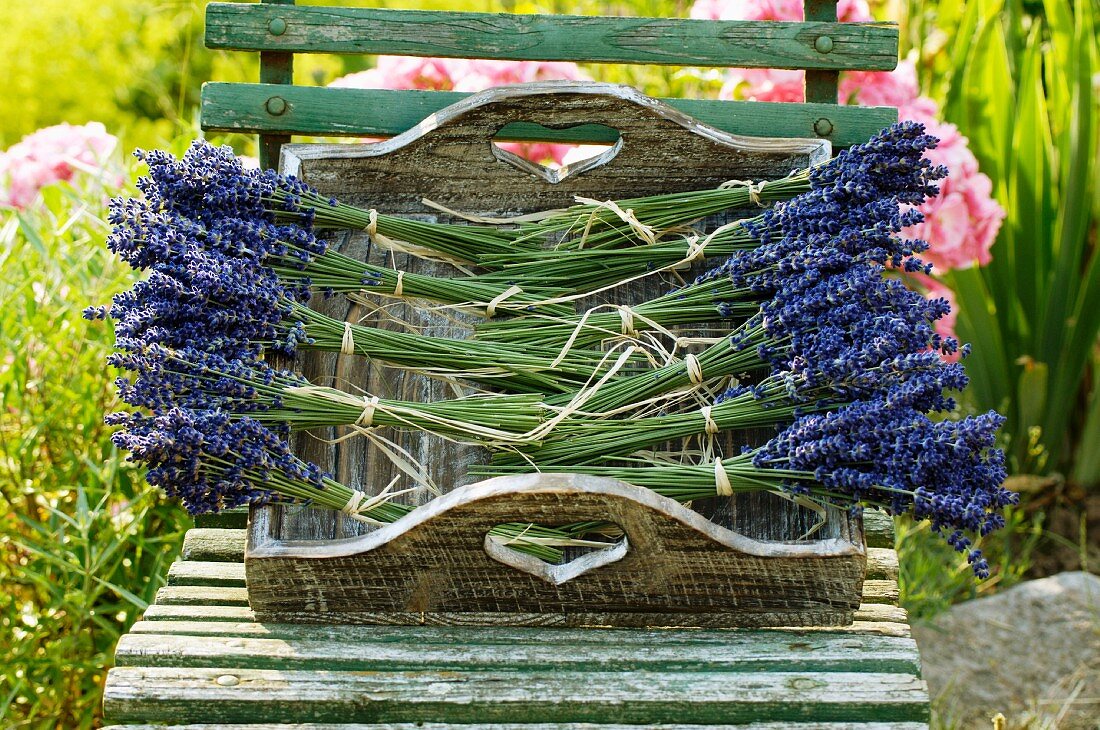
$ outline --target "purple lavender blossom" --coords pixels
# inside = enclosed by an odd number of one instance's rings
[[[114,414],[107,419],[109,424],[124,427],[111,437],[116,445],[131,452],[130,460],[148,466],[147,479],[149,483],[162,489],[170,497],[179,499],[191,513],[196,514],[247,504],[261,503],[273,498],[273,491],[265,488],[265,484],[303,483],[317,489],[324,488],[324,476],[317,466],[302,461],[291,453],[287,444],[279,435],[250,418],[230,418],[225,412],[214,410],[197,411],[173,408],[156,415]]]
[[[994,411],[956,421],[933,421],[911,406],[916,394],[905,390],[849,404],[833,412],[804,415],[754,453],[753,464],[758,468],[810,473],[820,488],[812,488],[805,480],[786,478],[782,486],[796,493],[823,493],[834,501],[880,505],[893,514],[909,513],[916,519],[930,519],[933,530],[944,535],[960,553],[972,545],[964,533],[984,535],[1003,526],[1002,508],[1016,503],[1018,496],[1002,487],[1006,474],[1004,453],[995,447],[996,432],[1005,419]],[[977,577],[988,577],[988,566],[976,550],[967,555]]]

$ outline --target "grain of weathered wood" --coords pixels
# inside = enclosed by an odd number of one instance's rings
[[[868,557],[867,564],[868,568],[866,576],[869,579],[897,580],[899,575],[899,567],[897,553],[893,549],[883,548],[867,548]]]
[[[182,632],[186,632],[186,628],[196,622],[235,622],[236,627],[255,622],[256,616],[245,603],[205,604],[182,603],[159,603],[148,607],[143,615],[144,622],[170,622]],[[853,629],[858,631],[860,627],[872,624],[888,623],[903,626],[907,624],[907,614],[904,609],[886,604],[863,603],[854,614]],[[212,626],[209,631],[220,631],[232,633],[234,626]],[[139,622],[133,630],[141,632],[145,630]],[[281,624],[262,624],[266,627],[277,626]],[[456,620],[454,625],[462,625]]]
[[[287,85],[293,83],[293,54],[280,49],[273,49],[260,52],[260,68],[259,79],[261,83]],[[267,169],[276,167],[282,145],[290,142],[290,134],[261,134],[259,138],[259,159],[261,167]],[[276,6],[275,10],[280,11],[290,10],[295,0],[261,0],[265,4]]]
[[[815,70],[808,66],[805,78],[805,101],[810,102],[833,104],[838,102],[838,91],[839,73],[835,70]],[[837,0],[804,0],[804,20],[809,21],[832,22],[838,19],[837,6]],[[832,46],[832,37],[827,42],[831,50],[825,55],[831,55],[835,50]],[[819,134],[828,138],[829,133],[823,133],[819,129]]]
[[[819,721],[926,721],[928,712],[924,682],[911,674],[770,672],[738,674],[733,682],[728,672],[658,674],[643,672],[346,672],[252,669],[116,667],[110,671],[104,697],[105,714],[117,722],[142,721],[171,718],[176,722],[362,722],[417,722],[445,716],[451,723],[520,722],[615,722],[631,724],[688,723],[726,723],[815,719]]]
[[[780,723],[756,723],[732,725],[707,724],[701,725],[663,724],[661,730],[928,730],[928,723],[914,722],[892,723],[867,722],[853,723],[784,722]],[[323,723],[265,724],[262,730],[453,730],[454,725],[437,723],[401,723],[339,724]],[[637,725],[575,723],[563,724],[483,724],[479,723],[475,726],[480,730],[637,730]],[[104,730],[260,730],[255,724],[228,724],[148,725],[107,726]]]
[[[215,561],[205,561],[185,560],[174,563],[170,568],[168,579],[169,587],[198,586],[243,587],[245,583],[245,571],[242,563],[227,563],[220,557]],[[897,580],[898,566],[896,554],[893,550],[868,548],[867,553],[867,580],[886,583]],[[205,591],[196,591],[193,595],[201,597],[211,595]],[[224,596],[216,595],[209,600],[215,601],[224,600]],[[165,594],[171,598],[180,594]]]
[[[831,22],[722,21],[671,18],[609,17],[393,10],[374,8],[316,7],[276,8],[212,2],[207,9],[206,46],[219,49],[319,53],[382,54],[408,56],[651,64],[693,66],[891,70],[897,66],[898,28],[893,23],[843,23]],[[822,53],[814,43],[822,36],[832,39],[829,53]],[[286,26],[282,33],[273,34],[269,25],[278,18]]]
[[[354,136],[389,137],[408,131],[425,118],[470,95],[464,92],[375,90],[231,83],[206,83],[202,90],[201,126],[208,131],[277,132],[323,136]],[[828,138],[837,148],[861,143],[898,119],[895,108],[769,102],[729,101],[665,98],[660,101],[709,125],[730,133],[763,137],[818,138],[815,126],[820,119],[827,119],[832,129]],[[520,123],[508,128],[508,137],[521,140],[544,139],[561,142],[610,144],[616,140],[605,129],[591,126],[557,130],[543,129],[534,118],[535,125]],[[287,104],[282,114],[274,115],[267,109],[268,101],[276,96]]]

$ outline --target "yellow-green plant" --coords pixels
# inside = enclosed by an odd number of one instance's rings
[[[114,338],[106,327],[84,321],[79,314],[89,301],[105,299],[131,282],[133,273],[113,259],[102,243],[107,227],[100,218],[108,192],[99,183],[80,179],[81,190],[63,183],[44,188],[42,202],[22,212],[0,210],[0,586],[0,727],[93,727],[99,714],[101,687],[117,638],[152,600],[189,520],[176,506],[164,503],[111,443],[102,413],[115,409],[111,374],[102,365]]]

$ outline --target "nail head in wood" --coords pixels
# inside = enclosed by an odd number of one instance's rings
[[[833,50],[833,41],[831,37],[822,35],[816,38],[814,42],[814,48],[820,53],[827,54]]]
[[[240,682],[240,678],[234,675],[226,674],[217,677],[215,681],[219,686],[229,687],[238,685]]]
[[[271,20],[269,24],[269,31],[272,35],[279,36],[283,35],[287,29],[287,23],[282,17],[276,17]]]
[[[276,96],[268,99],[265,105],[265,107],[269,114],[276,116],[282,115],[287,110],[287,102],[281,97]]]
[[[832,134],[834,130],[832,122],[828,119],[824,118],[820,118],[814,122],[814,130],[817,135],[821,137],[826,137]]]

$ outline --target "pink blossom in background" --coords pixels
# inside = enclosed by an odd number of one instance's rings
[[[798,21],[803,20],[803,0],[696,0],[690,11],[690,17],[702,19],[723,20],[775,20]],[[838,4],[838,19],[843,22],[865,22],[873,19],[866,0],[840,0]]]
[[[379,56],[375,68],[341,77],[329,85],[334,87],[363,88],[448,90],[472,92],[496,86],[556,79],[585,80],[590,79],[576,64],[565,62],[549,62],[430,58],[414,58]],[[560,164],[571,146],[546,143],[500,143],[501,148],[533,161]]]
[[[947,300],[951,310],[946,315],[934,323],[935,331],[942,337],[949,337],[957,339],[955,329],[958,313],[957,303],[954,291],[943,283],[929,276],[921,274],[908,274],[923,292],[925,298],[930,299],[942,298]],[[961,355],[957,352],[951,355],[942,356],[944,360],[951,362],[957,361]]]
[[[773,69],[731,69],[726,82],[720,92],[720,98],[728,99],[735,98],[757,101],[780,102],[804,102],[804,72],[799,70]],[[801,0],[698,0],[690,9],[690,17],[699,19],[728,20],[798,21],[803,19],[803,4]],[[838,4],[838,19],[844,22],[860,22],[873,20],[865,0],[842,0]]]
[[[455,63],[452,59],[387,56],[379,56],[374,68],[344,76],[333,81],[328,85],[334,87],[392,89],[452,90],[454,85],[449,64]]]
[[[719,97],[725,99],[737,98],[754,101],[777,102],[804,102],[804,71],[780,69],[731,69],[723,86],[719,93]]]
[[[58,182],[71,180],[79,173],[96,176],[103,176],[105,165],[117,146],[119,140],[108,132],[101,123],[91,122],[81,126],[61,124],[41,129],[25,137],[5,152],[0,152],[0,205],[23,209],[31,204],[42,187]],[[110,180],[116,187],[122,184],[121,176],[113,171]]]
[[[992,181],[978,170],[978,162],[968,147],[968,141],[953,125],[928,119],[924,121],[928,132],[941,140],[937,148],[925,154],[933,163],[948,167],[948,177],[941,182],[939,193],[918,206],[926,218],[923,222],[902,231],[904,237],[925,239],[930,247],[921,257],[933,264],[936,273],[988,264],[992,259],[990,251],[1006,213],[992,196]]]

